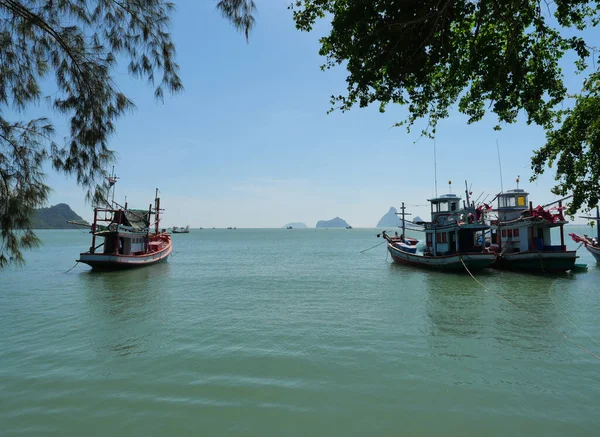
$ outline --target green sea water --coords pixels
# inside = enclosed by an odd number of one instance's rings
[[[0,436],[465,436],[596,436],[600,434],[600,361],[591,354],[600,355],[600,269],[582,247],[578,262],[589,263],[588,273],[538,276],[494,271],[476,273],[479,284],[468,275],[431,272],[392,264],[383,245],[364,253],[359,252],[378,243],[375,230],[362,229],[192,230],[190,234],[174,235],[174,254],[167,263],[137,270],[97,274],[81,264],[69,272],[79,252],[89,247],[89,234],[82,231],[39,231],[45,246],[27,253],[27,266],[0,270]],[[591,231],[573,226],[569,231]]]

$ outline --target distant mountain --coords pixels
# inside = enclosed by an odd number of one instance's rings
[[[381,218],[376,227],[380,228],[401,227],[402,225],[402,221],[397,213],[396,208],[390,207],[389,211]],[[406,222],[407,220],[406,226],[407,228],[414,227],[409,221],[414,222],[418,222],[423,220],[418,216],[412,217],[407,215]]]
[[[335,219],[327,220],[322,220],[317,222],[316,227],[317,228],[339,228],[337,227],[345,228],[349,226],[349,224],[344,220],[338,217],[333,218]]]
[[[380,228],[387,227],[394,227],[401,226],[401,220],[396,213],[397,213],[396,207],[390,207],[389,211],[380,219],[376,227]]]
[[[296,229],[300,229],[307,228],[306,224],[299,222],[292,222],[294,223],[289,223],[282,227],[285,227],[283,228],[291,227]]]
[[[77,229],[78,226],[67,223],[68,220],[73,220],[85,222],[82,218],[73,211],[67,204],[62,203],[48,208],[41,208],[36,210],[32,219],[32,229]]]

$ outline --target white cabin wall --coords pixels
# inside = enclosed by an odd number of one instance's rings
[[[524,252],[529,250],[529,241],[528,228],[524,227],[520,229],[520,243],[519,247],[521,252]]]
[[[544,227],[543,230],[543,234],[544,244],[545,246],[549,246],[552,245],[551,234],[551,228],[547,227]],[[560,242],[556,244],[558,245],[561,243]]]

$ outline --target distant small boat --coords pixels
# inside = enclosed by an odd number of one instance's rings
[[[190,232],[190,228],[188,224],[186,227],[173,227],[172,229],[172,233],[188,233]]]
[[[287,229],[290,230],[288,229],[293,229],[293,227],[291,226],[287,226],[286,230]]]
[[[353,227],[349,225],[345,227],[347,228],[345,229],[353,229]]]

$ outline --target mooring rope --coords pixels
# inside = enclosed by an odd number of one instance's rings
[[[365,252],[381,245],[387,242],[387,240],[385,240],[381,242],[374,246],[364,250],[360,251],[360,253],[364,253]]]
[[[503,296],[496,292],[489,290],[479,281],[475,278],[466,265],[460,256],[460,260],[468,274],[487,292],[489,292],[504,300],[504,301],[525,313],[535,320],[540,324],[544,324],[540,319],[531,313],[523,309]],[[600,357],[583,346],[570,338],[566,334],[559,330],[551,326],[547,326],[551,329],[573,344],[599,361],[600,361]]]
[[[80,261],[76,261],[74,265],[68,270],[63,273],[68,273],[75,268]]]

